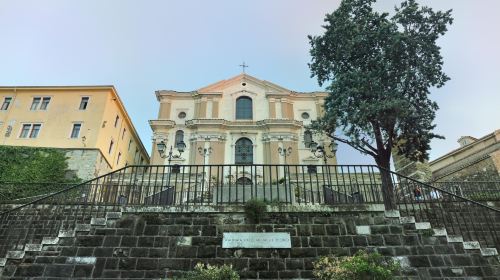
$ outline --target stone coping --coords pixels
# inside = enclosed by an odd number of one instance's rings
[[[233,213],[244,212],[244,205],[223,206],[199,205],[199,206],[190,205],[188,206],[126,206],[122,208],[122,213],[201,213]],[[361,205],[340,205],[336,206],[322,205],[291,205],[271,206],[267,206],[267,212],[270,213],[297,212],[345,212],[385,212],[384,204],[363,204]]]

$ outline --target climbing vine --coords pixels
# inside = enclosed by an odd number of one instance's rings
[[[81,180],[68,169],[67,159],[64,152],[58,149],[50,148],[27,147],[13,146],[0,146],[0,200],[11,199],[43,194],[61,189],[67,183],[76,183]],[[44,187],[39,187],[43,184]]]

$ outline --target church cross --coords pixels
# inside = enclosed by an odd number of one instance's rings
[[[245,68],[250,67],[244,63],[246,62],[244,62],[238,66],[242,67],[242,72],[245,73]]]

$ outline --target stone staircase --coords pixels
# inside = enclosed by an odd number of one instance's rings
[[[246,220],[241,208],[220,209],[216,211],[202,208],[183,213],[160,207],[148,208],[128,207],[115,211],[97,211],[98,215],[60,231],[57,236],[47,236],[37,235],[30,244],[20,244],[7,252],[6,257],[0,260],[1,274],[2,279],[130,278],[153,279],[179,277],[200,262],[214,264],[232,264],[243,279],[312,279],[312,262],[319,256],[333,254],[338,256],[351,255],[361,249],[378,252],[383,255],[397,259],[404,268],[398,276],[403,279],[499,279],[500,267],[497,250],[493,248],[482,248],[478,242],[466,241],[460,236],[449,235],[444,228],[432,228],[429,222],[416,222],[414,217],[401,215],[399,211],[384,212],[382,207],[323,207],[296,208],[271,207],[258,225]],[[225,249],[221,247],[223,232],[290,232],[292,243],[292,249]],[[21,231],[24,219],[31,216],[27,211],[10,225],[2,225],[1,243],[5,244],[9,240],[5,230]],[[78,218],[78,213],[45,213],[51,218],[55,216],[68,219]],[[38,219],[42,231],[50,220]]]

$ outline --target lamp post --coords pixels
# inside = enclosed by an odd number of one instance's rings
[[[287,156],[290,156],[292,152],[292,147],[285,148],[279,147],[278,150],[279,155],[284,157],[284,162],[286,166],[287,160]]]
[[[200,155],[204,158],[209,157],[212,152],[212,148],[210,147],[206,148],[198,147],[198,151]],[[206,165],[205,161],[204,162]]]
[[[337,144],[333,142],[328,145],[328,146],[330,150],[331,154],[328,154],[323,145],[317,145],[319,144],[313,141],[309,146],[314,156],[318,158],[322,158],[324,160],[324,164],[326,165],[328,164],[327,159],[329,158],[333,158],[335,153],[337,150]]]
[[[171,165],[171,162],[173,158],[180,158],[181,154],[185,151],[186,145],[183,141],[177,142],[175,146],[178,151],[178,154],[174,155],[173,147],[171,144],[168,154],[166,152],[166,145],[163,140],[159,143],[157,143],[157,148],[161,158],[168,158],[168,165]]]
[[[318,158],[323,158],[325,167],[327,168],[327,175],[328,185],[332,186],[332,183],[330,171],[330,167],[326,165],[329,163],[327,162],[328,158],[333,158],[335,153],[337,149],[337,144],[333,142],[328,145],[328,146],[330,150],[331,154],[327,154],[327,151],[326,151],[324,146],[317,143],[313,141],[309,146],[314,156]]]

